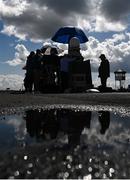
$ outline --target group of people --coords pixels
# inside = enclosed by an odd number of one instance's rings
[[[29,56],[27,58],[26,64],[24,68],[26,72],[24,80],[25,91],[28,92],[32,92],[32,91],[34,87],[34,92],[61,92],[65,92],[66,89],[69,88],[69,65],[72,61],[79,62],[83,62],[83,57],[80,52],[80,43],[78,38],[74,37],[70,39],[68,47],[68,53],[63,56],[58,56],[58,53],[56,48],[51,47],[39,49],[36,50],[36,54],[34,51],[30,52]],[[101,54],[100,59],[101,59],[101,63],[99,67],[99,76],[101,79],[101,85],[104,89],[106,86],[107,79],[110,75],[109,61],[106,58],[104,54]]]
[[[59,65],[60,67],[59,61],[60,63],[59,57],[55,48],[51,48],[50,51],[50,55],[49,55],[44,52],[49,51],[49,49],[45,49],[43,48],[42,50],[38,49],[37,48],[36,53],[32,51],[28,57],[27,58],[26,64],[24,68],[26,71],[25,77],[24,80],[25,91],[28,92],[32,92],[33,87],[34,87],[34,91],[37,92],[42,91],[42,89],[48,85],[52,86],[51,87],[59,83],[56,81],[56,77],[60,76],[59,75]]]
[[[34,92],[53,92],[58,91],[63,92],[68,88],[69,84],[69,78],[68,74],[69,68],[69,63],[73,61],[83,61],[83,58],[80,52],[80,44],[78,39],[74,37],[70,40],[68,53],[63,56],[58,56],[58,54],[57,49],[52,47],[44,48],[44,47],[40,50],[36,50],[36,54],[33,50],[27,58],[26,64],[24,68],[26,72],[24,80],[25,91],[28,92],[32,92],[33,86],[34,88]]]

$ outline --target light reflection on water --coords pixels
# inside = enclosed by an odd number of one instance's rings
[[[130,162],[129,164],[130,134],[130,117],[107,111],[83,111],[67,109],[52,109],[48,110],[38,109],[33,110],[28,110],[22,115],[8,115],[0,117],[0,148],[1,154],[0,159],[2,159],[2,152],[10,150],[13,153],[8,156],[13,160],[9,162],[17,164],[18,169],[12,166],[9,173],[5,172],[2,176],[3,168],[1,171],[1,167],[7,169],[7,165],[8,163],[3,160],[2,167],[0,163],[0,177],[3,178],[13,177],[18,178],[56,178],[103,178],[130,178],[129,171]],[[12,151],[16,148],[22,148],[22,152]],[[31,150],[27,149],[31,146]]]

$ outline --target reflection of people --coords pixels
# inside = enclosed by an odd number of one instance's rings
[[[53,109],[49,110],[41,110],[40,113],[38,109],[34,109],[36,110],[27,110],[25,115],[26,125],[27,131],[31,137],[35,137],[37,141],[38,140],[43,139],[48,139],[48,136],[50,139],[54,139],[57,138],[58,132],[63,132],[63,133],[68,135],[68,143],[69,147],[74,147],[80,144],[80,138],[81,134],[85,127],[86,128],[90,128],[91,114],[91,112],[90,111],[86,112],[74,112],[76,111],[66,109],[58,110]]]
[[[51,139],[55,139],[57,136],[57,135],[59,128],[59,124],[56,117],[55,111],[53,110],[48,111],[48,110],[39,112],[39,110],[35,109],[37,110],[30,110],[26,111],[26,116],[25,116],[27,132],[29,133],[31,137],[36,137],[37,140],[42,139],[46,139],[46,135],[50,136]]]
[[[104,54],[102,54],[98,57],[101,59],[101,62],[98,70],[100,79],[101,79],[101,84],[102,88],[105,88],[106,86],[108,76],[109,78],[110,76],[110,67],[109,62],[106,58]]]
[[[60,130],[67,134],[68,136],[68,143],[69,147],[74,147],[80,144],[80,138],[81,134],[84,129],[84,128],[88,128],[89,130],[90,126],[91,117],[91,113],[90,111],[84,112],[86,111],[82,112],[80,111],[76,112],[72,110],[61,110],[63,111],[58,111],[58,117],[60,124]]]
[[[80,145],[80,137],[82,132],[85,127],[89,129],[90,127],[91,116],[91,112],[90,111],[86,112],[85,111],[83,112],[72,112],[70,113],[69,122],[68,132],[69,144],[71,146],[75,146]]]
[[[99,113],[99,121],[101,125],[100,133],[103,134],[105,134],[106,130],[109,128],[110,122],[110,112],[108,111],[101,111],[97,112]]]

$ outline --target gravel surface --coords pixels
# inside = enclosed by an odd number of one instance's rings
[[[34,105],[57,104],[73,104],[98,105],[112,105],[119,106],[117,105],[128,107],[130,107],[130,93],[86,93],[68,94],[28,94],[4,93],[0,93],[0,107],[10,107],[23,106]]]
[[[17,92],[18,93],[0,93],[0,113],[9,113],[20,111],[28,108],[32,108],[37,106],[47,108],[51,106],[61,107],[62,106],[72,106],[78,108],[86,108],[89,110],[103,110],[101,109],[112,111],[110,110],[122,112],[129,114],[130,112],[130,93],[87,93],[67,94],[21,94]]]

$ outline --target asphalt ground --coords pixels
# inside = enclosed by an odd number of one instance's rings
[[[51,104],[49,105],[58,104],[74,104],[78,105],[82,104],[87,105],[100,105],[117,106],[130,107],[130,93],[116,93],[118,92],[110,93],[74,93],[68,94],[70,93],[58,94],[31,94],[27,93],[23,94],[12,92],[14,93],[4,92],[6,93],[2,92],[4,93],[0,93],[0,107],[21,107],[35,105],[40,105]]]

